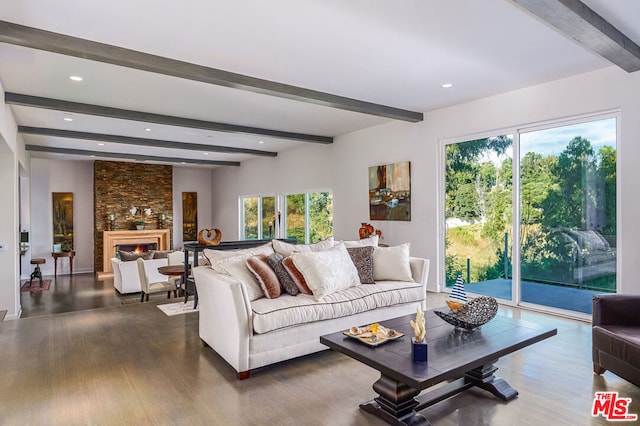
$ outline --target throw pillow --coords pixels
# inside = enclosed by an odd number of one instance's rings
[[[154,250],[153,253],[153,259],[156,259],[167,258],[169,253],[173,252],[169,250],[164,251],[156,250]]]
[[[293,296],[295,296],[299,293],[299,289],[285,268],[283,264],[284,257],[278,253],[274,253],[268,256],[268,261],[270,266],[273,270],[277,277],[279,282],[287,293]]]
[[[347,248],[355,247],[370,246],[377,247],[379,242],[379,238],[378,235],[373,235],[373,236],[366,238],[358,240],[348,241],[343,241],[343,242]]]
[[[273,240],[273,247],[276,252],[281,254],[285,257],[291,256],[290,255],[295,252],[313,252],[326,250],[332,248],[334,245],[334,241],[333,237],[330,237],[325,240],[312,244],[293,244],[278,240]]]
[[[413,282],[410,265],[410,243],[406,243],[401,245],[392,247],[375,247],[373,255],[373,273],[375,281],[402,281]]]
[[[256,255],[262,253],[264,253],[268,255],[274,252],[272,245],[270,242],[260,246],[244,249],[226,250],[206,249],[202,250],[204,255],[210,264],[213,264],[214,262],[232,257],[251,255]]]
[[[361,284],[375,284],[373,276],[373,258],[374,246],[363,246],[361,247],[354,247],[346,248],[356,268]]]
[[[119,253],[120,258],[123,262],[128,261],[135,261],[139,258],[142,258],[144,260],[149,260],[153,258],[153,252],[139,252],[141,253],[122,251],[123,250],[118,250],[118,255]]]
[[[302,273],[298,269],[291,258],[292,257],[287,257],[283,259],[282,263],[284,267],[296,285],[300,293],[310,295],[313,293],[308,286]]]
[[[263,253],[258,255],[250,257],[246,260],[247,267],[254,275],[258,281],[265,296],[269,299],[274,299],[281,295],[282,291],[282,288],[277,276],[274,271],[270,266],[269,261],[269,257]]]
[[[323,297],[327,296],[337,291],[345,289],[353,286],[360,285],[360,280],[356,269],[344,245],[340,244],[331,249],[319,252],[309,252],[295,253],[291,255],[292,261],[304,277],[306,284],[312,292],[316,300],[321,301]]]
[[[244,283],[250,301],[254,301],[264,296],[261,287],[253,273],[249,269],[246,264],[247,259],[253,255],[247,253],[247,255],[241,256],[231,257],[213,262],[212,261],[211,268],[217,272],[231,276],[238,279]]]

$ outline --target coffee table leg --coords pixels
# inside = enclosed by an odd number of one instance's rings
[[[503,379],[495,377],[493,373],[498,369],[493,364],[489,364],[477,368],[466,373],[465,377],[465,381],[485,390],[506,401],[513,399],[518,396],[518,391],[512,387]]]
[[[378,417],[393,425],[430,425],[430,423],[425,417],[414,410],[419,403],[414,397],[418,395],[421,391],[381,374],[380,379],[374,383],[373,388],[379,396],[373,400],[360,405],[361,409]]]

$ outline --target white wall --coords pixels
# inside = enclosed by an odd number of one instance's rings
[[[177,249],[182,247],[183,243],[182,222],[182,192],[197,192],[198,216],[198,229],[207,229],[215,227],[212,223],[212,203],[217,203],[216,198],[212,195],[211,182],[211,170],[180,167],[174,167],[173,170],[173,247]]]
[[[27,254],[27,258],[45,258],[46,262],[41,268],[43,275],[54,275],[54,264],[51,256],[53,241],[53,225],[52,192],[73,192],[74,249],[76,253],[74,260],[74,273],[94,272],[94,253],[93,232],[94,228],[93,173],[93,161],[78,161],[31,159],[30,198],[31,223],[30,228],[30,249]],[[69,263],[68,259],[59,258],[57,274],[69,274]],[[23,278],[28,277],[30,271],[22,269]]]
[[[640,182],[640,119],[640,73],[629,74],[614,67],[427,113],[423,122],[414,124],[393,122],[338,137],[332,146],[309,145],[282,153],[275,159],[258,159],[244,162],[240,168],[220,168],[213,171],[213,190],[218,200],[213,209],[214,224],[225,232],[238,232],[238,196],[272,192],[300,191],[310,188],[332,188],[334,196],[334,234],[337,239],[355,239],[360,222],[368,222],[367,168],[374,165],[410,160],[412,172],[412,222],[377,221],[371,224],[383,231],[385,242],[394,245],[410,240],[413,254],[433,260],[428,287],[433,291],[441,279],[438,274],[439,236],[442,231],[439,221],[438,188],[440,141],[501,129],[519,127],[543,121],[621,108],[621,134],[618,143],[618,188],[621,212],[618,224],[619,281],[621,291],[640,291],[640,280],[633,279],[639,274],[636,260],[640,254],[640,222],[632,217],[634,212],[640,211],[640,199],[637,195],[636,182]]]
[[[18,188],[20,164],[25,158],[24,145],[22,139],[17,136],[17,129],[15,120],[8,106],[1,103],[0,108],[0,180],[2,187],[0,194],[0,241],[5,248],[0,254],[0,309],[7,311],[6,319],[14,319],[20,316],[19,292],[19,252],[18,223],[19,219],[18,210]],[[4,88],[0,82],[0,97],[4,99]]]

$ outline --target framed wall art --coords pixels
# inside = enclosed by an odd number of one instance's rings
[[[192,241],[197,241],[198,228],[197,223],[197,192],[182,192],[183,228],[183,242]]]
[[[73,192],[52,192],[53,220],[53,245],[59,244],[62,251],[67,252],[74,250],[73,208]]]
[[[396,163],[369,167],[369,200],[370,220],[386,220],[407,221],[411,221],[411,184],[410,161]]]

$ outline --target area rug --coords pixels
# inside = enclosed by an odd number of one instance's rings
[[[199,307],[194,310],[194,300],[192,299],[185,303],[183,301],[174,303],[155,305],[168,316],[172,316],[182,314],[197,312],[199,311]]]
[[[25,281],[22,286],[21,288],[21,292],[32,292],[47,290],[50,288],[51,280],[47,279],[43,280],[43,285],[41,288],[39,279],[37,279],[32,281],[32,285],[30,287],[29,285],[29,281]]]

